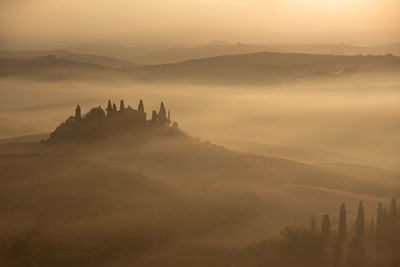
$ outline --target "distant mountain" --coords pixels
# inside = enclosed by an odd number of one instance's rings
[[[133,61],[148,65],[175,63],[181,61],[234,54],[244,54],[262,52],[302,53],[313,54],[336,55],[357,55],[361,54],[365,55],[369,54],[374,55],[384,55],[391,54],[400,56],[400,43],[377,46],[355,46],[343,44],[270,44],[262,45],[238,43],[220,42],[214,42],[205,45],[187,46],[175,46],[157,49],[156,47],[149,51],[141,50],[140,53],[129,57]]]
[[[400,43],[376,46],[356,46],[348,45],[341,43],[339,44],[274,44],[270,46],[281,50],[282,51],[290,53],[303,53],[316,54],[339,55],[357,55],[361,54],[366,55],[368,54],[373,55],[383,55],[392,54],[400,57]]]
[[[132,57],[133,61],[139,62],[146,65],[165,64],[196,59],[212,57],[224,55],[237,54],[243,54],[267,51],[270,52],[279,52],[283,50],[281,50],[270,46],[262,45],[257,45],[237,43],[238,44],[224,43],[215,43],[215,42],[208,45],[196,46],[187,46],[171,47],[158,50],[154,50],[150,52]]]
[[[26,59],[18,59],[0,58],[0,77],[22,76],[37,79],[60,79],[83,78],[98,78],[105,74],[114,74],[118,73],[114,69],[94,64],[77,62],[64,59],[59,59],[54,56],[47,56],[43,57]]]
[[[261,53],[230,55],[193,60],[172,64],[139,67],[125,70],[125,73],[138,80],[157,81],[182,81],[203,82],[226,83],[269,83],[287,81],[291,81],[314,78],[338,77],[353,74],[360,74],[368,72],[373,72],[377,73],[382,71],[399,73],[400,69],[400,58],[393,56],[341,56],[306,54],[291,54],[265,52]]]
[[[139,64],[126,60],[118,59],[110,57],[100,55],[88,54],[74,53],[69,51],[63,50],[34,51],[10,51],[0,50],[0,58],[17,59],[30,59],[39,57],[43,57],[51,55],[56,57],[62,59],[84,63],[89,63],[111,68],[115,68],[134,67],[139,65]]]

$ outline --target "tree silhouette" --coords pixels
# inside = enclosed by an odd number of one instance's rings
[[[391,202],[389,211],[390,215],[390,221],[393,229],[395,229],[398,223],[398,214],[397,201],[394,197]]]
[[[368,258],[364,240],[365,230],[365,215],[363,203],[360,200],[358,211],[355,227],[356,232],[356,236],[352,240],[349,245],[348,265],[354,267],[365,267],[367,264]]]
[[[75,112],[75,119],[77,122],[81,120],[81,109],[79,105],[77,105]]]
[[[154,109],[152,112],[152,121],[154,124],[157,120],[157,113]]]
[[[312,216],[311,221],[311,231],[314,235],[315,234],[317,233],[316,218],[315,216]]]
[[[360,201],[359,205],[357,218],[356,223],[356,236],[362,238],[364,238],[365,232],[365,215],[363,203]]]
[[[106,110],[107,114],[107,118],[111,118],[113,112],[113,108],[110,100],[108,100],[108,104]]]
[[[376,246],[377,262],[379,265],[383,262],[385,257],[384,255],[385,231],[384,213],[384,209],[382,203],[380,203],[379,202],[377,211],[376,228]]]
[[[120,102],[120,110],[122,113],[125,109],[124,101],[122,99]]]
[[[339,224],[338,237],[343,240],[345,240],[347,236],[347,213],[344,202],[343,204],[341,204],[339,216]]]
[[[142,100],[141,98],[138,106],[138,111],[142,113],[144,112],[144,105]]]
[[[160,107],[160,109],[158,113],[158,119],[162,122],[166,122],[167,120],[166,110],[163,102],[161,102]]]
[[[338,234],[335,247],[333,263],[333,266],[342,266],[343,262],[343,251],[347,236],[347,213],[344,202],[340,207],[339,218],[339,227]]]
[[[324,215],[321,226],[321,230],[322,238],[324,241],[328,241],[330,236],[331,229],[331,225],[330,221],[329,214],[325,214],[327,215]]]
[[[399,239],[398,218],[398,214],[397,201],[394,197],[391,202],[389,210],[390,220],[390,230],[389,228],[390,234],[389,246],[390,261],[392,265],[393,265],[397,257],[397,260],[400,260],[398,254],[399,251],[397,251],[399,246],[399,242],[398,237]]]

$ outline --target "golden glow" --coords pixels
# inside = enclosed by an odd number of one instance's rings
[[[400,1],[394,0],[258,0],[150,0],[146,1],[110,0],[25,0],[3,0],[0,4],[0,34],[8,38],[64,40],[79,39],[90,40],[95,39],[122,40],[133,39],[143,33],[161,36],[169,35],[172,42],[187,39],[208,41],[213,38],[239,41],[274,42],[284,41],[282,36],[294,36],[306,33],[319,33],[306,38],[311,41],[325,42],[318,35],[323,35],[327,32],[334,32],[338,33],[337,42],[346,41],[352,42],[351,38],[356,31],[364,40],[379,38],[370,32],[385,33],[388,41],[395,41],[400,30]],[[280,35],[265,35],[280,31]]]

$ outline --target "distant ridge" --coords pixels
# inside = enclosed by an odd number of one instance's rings
[[[139,66],[139,64],[130,61],[101,55],[82,53],[76,53],[65,50],[55,50],[33,51],[27,51],[21,50],[14,51],[0,50],[0,58],[17,59],[29,59],[41,57],[51,56],[55,56],[56,58],[79,62],[92,64],[99,65],[110,68],[123,68]]]
[[[48,79],[57,80],[81,78],[91,78],[95,77],[98,78],[104,74],[117,74],[116,70],[114,69],[94,64],[72,61],[64,59],[60,59],[52,55],[48,56],[26,59],[20,59],[0,58],[0,76],[7,77],[23,76],[24,77],[36,79]]]
[[[261,52],[259,53],[226,55],[192,60],[171,64],[145,66],[117,69],[105,67],[100,65],[71,61],[51,56],[28,59],[0,59],[0,76],[22,75],[35,79],[40,78],[63,79],[85,78],[86,77],[112,81],[119,76],[124,79],[130,79],[142,82],[189,82],[219,84],[264,84],[316,79],[321,78],[355,77],[359,75],[372,74],[400,74],[400,58],[392,55],[378,56],[367,56],[363,55],[353,56],[343,56],[312,54],[289,53]]]
[[[152,66],[144,66],[125,70],[126,74],[140,80],[179,81],[210,82],[223,83],[270,83],[286,81],[294,81],[303,79],[333,77],[342,76],[350,74],[361,74],[367,72],[374,72],[378,73],[382,71],[393,72],[397,73],[400,72],[400,58],[392,55],[380,56],[342,56],[311,54],[290,53],[260,52],[261,53],[241,54],[220,56],[186,61],[178,63]]]

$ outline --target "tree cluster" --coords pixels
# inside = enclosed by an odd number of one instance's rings
[[[281,233],[279,237],[262,241],[251,246],[246,258],[246,265],[251,266],[312,267],[400,267],[400,210],[397,204],[397,200],[393,198],[388,208],[379,203],[377,211],[377,216],[367,223],[363,202],[359,203],[357,215],[355,221],[349,225],[347,212],[345,204],[340,205],[337,230],[333,230],[329,214],[323,215],[319,228],[316,218],[312,217],[310,228],[288,226]]]
[[[143,102],[141,99],[138,105],[138,109],[134,109],[129,105],[126,107],[123,100],[120,101],[119,110],[117,109],[117,105],[109,100],[106,108],[104,111],[101,106],[93,108],[86,114],[82,116],[80,104],[75,108],[75,116],[70,117],[56,128],[54,132],[51,133],[48,142],[67,141],[80,141],[91,140],[123,132],[135,128],[141,128],[159,126],[168,127],[171,123],[170,112],[166,110],[163,102],[161,102],[159,112],[153,110],[151,120],[147,120]],[[176,130],[178,127],[176,122],[174,122],[171,128]]]

